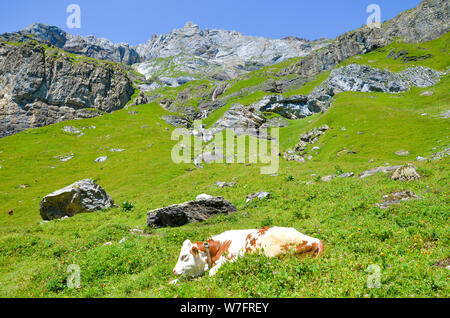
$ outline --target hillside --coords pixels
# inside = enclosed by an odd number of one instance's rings
[[[202,108],[210,115],[203,121],[210,129],[236,102],[248,106],[258,102],[266,95],[308,95],[331,75],[329,70],[307,79],[282,72],[303,58],[295,58],[245,74],[225,82],[227,87],[214,101],[223,107],[214,108],[210,98],[219,84],[210,80],[192,81],[176,87],[163,87],[145,94],[148,103],[128,107],[100,117],[64,122],[26,131],[0,139],[0,297],[371,297],[448,297],[449,213],[449,123],[448,33],[434,40],[418,44],[395,41],[384,47],[343,60],[336,68],[357,64],[399,72],[415,66],[423,66],[442,72],[439,82],[429,87],[414,87],[398,93],[348,91],[335,94],[329,109],[301,119],[284,119],[289,125],[280,129],[280,153],[295,146],[300,134],[326,124],[331,128],[315,145],[320,149],[306,148],[312,158],[304,163],[280,159],[279,172],[273,175],[260,175],[261,164],[205,164],[202,170],[191,164],[173,164],[170,153],[176,142],[170,139],[173,127],[160,118],[173,111],[190,121]],[[200,241],[229,229],[259,228],[272,225],[292,227],[325,241],[325,254],[319,258],[299,258],[292,256],[273,259],[251,255],[223,267],[217,276],[186,280],[177,285],[168,285],[181,245],[186,238]],[[68,219],[42,222],[39,212],[40,200],[47,194],[84,178],[92,178],[105,189],[119,205],[128,200],[135,206],[130,212],[120,207],[94,213],[80,214]],[[223,196],[239,208],[236,213],[176,228],[151,229],[146,227],[146,211],[191,200],[201,193]],[[374,167],[400,165],[413,162],[421,176],[419,180],[407,182],[390,180],[389,174],[380,173],[361,179],[357,174]],[[381,209],[375,204],[383,202],[383,196],[401,190],[412,190],[419,198]],[[82,288],[69,290],[66,285],[68,264],[80,264]],[[367,289],[368,267],[371,263],[381,267],[381,289]],[[245,203],[246,195],[264,190],[272,194],[269,200]],[[354,171],[355,177],[321,181],[321,177]],[[238,182],[233,188],[209,187],[217,181]],[[77,127],[84,135],[66,133],[62,128],[69,125]],[[108,155],[104,163],[93,162],[96,158]],[[394,153],[406,149],[409,154],[403,157]],[[281,116],[273,113],[263,113],[268,118]],[[64,163],[60,157],[74,156]],[[418,161],[417,156],[430,158]],[[119,148],[124,152],[109,151]],[[432,155],[441,152],[448,155]]]

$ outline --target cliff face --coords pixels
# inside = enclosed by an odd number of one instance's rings
[[[134,92],[133,84],[122,69],[113,63],[103,62],[85,58],[74,58],[58,49],[47,49],[35,42],[29,41],[25,43],[14,43],[0,42],[0,137],[4,137],[21,131],[25,129],[39,127],[58,122],[67,120],[97,116],[102,112],[110,112],[124,107]]]
[[[448,32],[450,28],[449,23],[449,0],[423,0],[416,8],[403,12],[396,17],[383,24],[381,28],[371,28],[367,26],[357,30],[346,33],[340,36],[330,45],[322,49],[307,56],[292,67],[285,69],[282,73],[283,75],[292,74],[298,74],[304,76],[312,76],[332,68],[344,60],[352,56],[369,52],[373,50],[387,45],[399,38],[408,43],[417,43],[435,39]]]

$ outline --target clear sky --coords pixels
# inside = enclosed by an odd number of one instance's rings
[[[368,16],[366,9],[369,4],[378,4],[381,9],[381,20],[385,21],[405,10],[417,6],[421,0],[118,0],[0,0],[0,33],[17,31],[35,22],[58,26],[72,34],[91,35],[107,38],[114,42],[127,42],[133,45],[146,42],[154,34],[167,33],[174,29],[183,27],[186,21],[192,21],[202,28],[235,30],[245,34],[273,38],[281,38],[287,36],[296,36],[311,39],[317,39],[321,37],[334,38],[343,33],[360,27],[365,24]],[[69,15],[66,11],[67,6],[72,3],[81,6],[81,29],[69,29],[65,24]]]

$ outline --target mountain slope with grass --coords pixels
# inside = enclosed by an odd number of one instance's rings
[[[210,164],[199,170],[192,164],[173,164],[170,153],[177,141],[171,141],[171,128],[161,117],[169,114],[157,101],[120,110],[100,117],[66,122],[26,131],[0,140],[0,296],[5,297],[340,297],[448,297],[448,270],[445,265],[449,257],[449,192],[448,157],[432,160],[433,154],[449,148],[448,108],[450,104],[448,74],[436,85],[428,88],[413,88],[403,94],[344,92],[336,95],[331,107],[327,112],[298,120],[288,120],[289,126],[280,129],[280,151],[295,146],[300,134],[325,124],[331,128],[314,146],[320,147],[306,163],[280,160],[279,173],[272,176],[260,174],[260,164]],[[223,267],[216,276],[181,281],[179,285],[168,285],[182,243],[187,238],[200,241],[226,230],[253,228],[272,225],[293,227],[304,233],[322,239],[325,244],[325,255],[316,259],[285,256],[274,260],[252,254]],[[47,194],[84,178],[92,178],[112,196],[120,207],[100,212],[83,214],[67,219],[43,223],[39,214],[40,199]],[[445,72],[449,67],[448,34],[433,41],[416,44],[394,43],[384,48],[342,62],[341,66],[358,63],[397,72],[413,65],[427,66]],[[237,206],[239,212],[176,228],[150,229],[146,227],[146,212],[160,207],[191,200],[201,193],[223,196]],[[257,88],[261,83],[272,80],[270,67],[229,82],[228,100],[250,106],[268,92]],[[421,176],[421,180],[406,182],[392,181],[387,174],[380,173],[366,178],[336,178],[327,183],[319,180],[323,176],[345,172],[360,173],[373,167],[413,163]],[[411,190],[420,198],[381,209],[375,204],[383,202],[383,196],[399,190]],[[69,264],[77,264],[81,270],[81,289],[68,289],[66,282]],[[329,72],[320,75],[313,81],[283,93],[308,93],[329,76]],[[368,269],[370,265],[380,266],[381,288],[369,289],[366,283],[372,273]],[[265,190],[273,196],[268,200],[245,203],[246,195]],[[238,182],[234,188],[209,187],[217,181]],[[62,131],[67,124],[74,126],[84,133],[81,137]],[[214,111],[206,122],[214,123],[227,106]],[[400,56],[429,56],[405,61],[391,52],[408,52]],[[394,153],[399,150],[408,150],[409,156],[401,157]],[[107,155],[109,159],[102,163],[93,162],[96,158]],[[63,163],[59,158],[73,154],[72,160]],[[419,156],[431,158],[422,162],[415,159]],[[110,152],[115,148],[122,148],[123,152]]]
[[[429,29],[428,24],[413,24],[436,36],[410,41],[396,38],[366,52],[355,52],[314,74],[296,72],[312,57],[297,57],[249,71],[231,79],[205,78],[147,89],[153,80],[140,73],[138,68],[112,62],[79,56],[33,42],[36,47],[57,62],[73,68],[91,65],[123,76],[128,102],[120,98],[120,106],[94,117],[54,123],[44,127],[24,130],[14,135],[0,139],[0,297],[362,297],[449,297],[448,268],[450,260],[449,203],[450,106],[449,33]],[[261,174],[262,162],[251,163],[248,152],[245,163],[203,163],[201,169],[192,162],[176,164],[172,159],[172,151],[179,140],[171,140],[176,125],[190,130],[196,119],[213,132],[236,105],[253,114],[282,123],[278,138],[269,142],[279,146],[279,170],[272,174]],[[276,258],[249,254],[233,263],[225,264],[214,277],[204,276],[193,279],[182,277],[177,285],[168,284],[174,277],[172,273],[184,240],[202,241],[228,230],[259,228],[268,226],[292,227],[324,242],[325,252],[318,259],[288,255]],[[363,86],[367,91],[346,89],[333,92],[326,106],[296,120],[281,116],[281,112],[254,109],[267,97],[295,101],[299,107],[328,81],[333,72],[352,65],[361,65],[395,76],[419,68],[436,72],[438,79],[426,85],[410,85],[396,92],[384,92],[375,87]],[[46,222],[40,216],[40,202],[47,194],[86,178],[94,179],[114,200],[118,207]],[[202,193],[224,197],[237,207],[237,212],[216,216],[202,222],[177,227],[153,228],[147,226],[147,211],[192,200]],[[413,164],[421,178],[413,181],[392,180],[393,170],[361,178],[362,173],[374,168],[382,169]],[[80,269],[81,288],[68,288],[71,264]],[[303,137],[321,127],[327,127],[314,143],[301,144]],[[186,76],[168,62],[158,75]],[[270,192],[269,199],[246,202],[246,196],[261,191]],[[283,154],[291,150],[302,156],[303,162],[285,160]],[[386,26],[392,31],[392,23],[411,18],[418,11],[410,10]],[[237,183],[234,187],[213,187],[217,181]],[[264,140],[246,136],[246,145],[253,141],[264,145]],[[213,136],[204,149],[210,149],[219,140]],[[7,42],[6,47],[29,45],[21,42]],[[379,278],[379,288],[369,288],[370,283]],[[382,76],[370,79],[386,84]],[[418,75],[414,83],[420,84],[425,80]],[[441,0],[426,0],[425,4],[436,4]],[[419,22],[428,12],[421,12]]]

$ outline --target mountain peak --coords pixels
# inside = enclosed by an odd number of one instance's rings
[[[190,21],[188,21],[187,23],[186,21],[186,25],[185,23],[184,29],[189,29],[193,28],[198,29],[199,27],[198,25]]]

